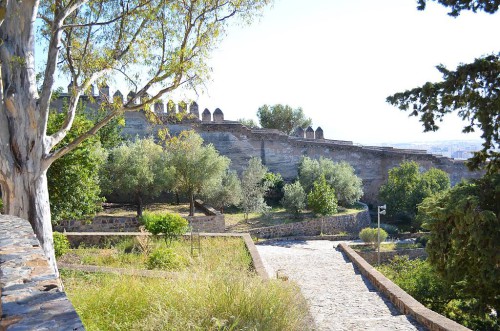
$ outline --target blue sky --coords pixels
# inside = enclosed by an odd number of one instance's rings
[[[217,107],[222,108],[226,119],[254,118],[259,105],[281,103],[303,108],[307,116],[313,118],[313,127],[321,126],[329,139],[349,140],[363,144],[460,139],[477,139],[479,134],[461,134],[462,124],[455,115],[447,116],[441,126],[441,130],[435,133],[422,133],[422,127],[417,118],[408,116],[384,101],[389,94],[418,86],[428,81],[437,81],[442,78],[434,67],[441,63],[453,69],[459,63],[470,62],[476,57],[498,51],[498,43],[495,36],[500,29],[499,15],[463,13],[459,18],[448,17],[446,8],[430,3],[426,11],[416,11],[416,0],[276,0],[274,6],[266,10],[261,18],[248,26],[231,28],[227,36],[211,57],[212,81],[208,83],[204,94],[197,96],[189,93],[178,94],[177,98],[188,97],[195,98],[202,109],[207,108],[212,111]]]

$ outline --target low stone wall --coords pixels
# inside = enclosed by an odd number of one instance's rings
[[[60,280],[51,269],[38,240],[36,238],[28,221],[20,218],[6,215],[0,215],[0,263],[1,305],[2,311],[0,323],[0,330],[84,330],[83,324],[71,303],[64,292],[59,289],[62,288]]]
[[[208,216],[184,217],[189,221],[189,225],[193,228],[191,229],[196,232],[221,233],[225,231],[225,218],[223,214],[218,214],[220,215]]]
[[[306,221],[284,224],[268,227],[253,229],[249,231],[250,235],[262,239],[267,239],[281,237],[314,236],[323,234],[326,235],[334,235],[343,232],[357,236],[360,230],[370,225],[370,216],[368,210],[366,209],[354,214],[323,217]]]
[[[138,231],[140,224],[136,217],[113,217],[102,216],[96,217],[91,221],[79,220],[60,221],[57,225],[53,226],[54,231],[65,232],[134,232]],[[190,217],[185,217],[192,227],[194,231],[201,232],[214,232],[212,233],[224,232],[225,226],[225,222],[224,215],[220,214],[212,216]]]
[[[395,305],[402,314],[410,315],[416,319],[423,326],[432,331],[464,331],[469,329],[427,308],[383,275],[373,267],[345,243],[340,243],[337,248],[342,250],[355,265],[360,272],[364,276],[384,295]]]
[[[386,263],[391,261],[395,256],[407,255],[411,261],[418,258],[421,259],[427,259],[427,251],[423,248],[418,248],[416,249],[406,249],[398,250],[394,251],[380,252],[380,259],[381,263]],[[356,251],[356,253],[369,263],[373,265],[378,263],[378,255],[376,251],[366,251],[362,252]]]
[[[61,221],[56,225],[52,226],[54,231],[62,232],[66,231],[67,232],[124,232],[137,231],[140,224],[136,217],[121,217],[103,216],[99,216],[90,221],[82,220],[69,220]]]
[[[87,233],[68,232],[66,235],[72,247],[77,247],[82,243],[93,246],[112,243],[127,237],[134,237],[142,235],[151,235],[146,233],[136,232],[98,233],[97,232]],[[205,237],[240,237],[244,240],[247,250],[252,258],[254,269],[260,277],[266,280],[269,278],[259,254],[252,239],[249,234],[245,233],[199,233],[200,236]],[[187,234],[183,236],[188,239],[191,234]]]

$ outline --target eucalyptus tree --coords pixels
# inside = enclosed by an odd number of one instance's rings
[[[145,109],[163,95],[183,85],[194,87],[206,79],[208,71],[206,63],[207,56],[224,34],[230,21],[239,19],[247,22],[271,0],[179,0],[175,1],[153,0],[0,0],[0,184],[6,212],[29,220],[56,272],[54,255],[46,172],[53,162],[67,153],[123,112]],[[133,97],[123,103],[108,99],[104,100],[102,110],[105,114],[94,126],[62,147],[57,147],[72,126],[79,97],[94,84],[100,86],[117,79],[128,81],[133,88]],[[71,81],[70,92],[65,121],[53,134],[47,134],[47,122],[51,97],[58,74],[62,74]],[[35,43],[43,43],[43,67],[38,74],[35,65]],[[41,78],[39,90],[36,81],[37,75]]]

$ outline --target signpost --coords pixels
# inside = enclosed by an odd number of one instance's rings
[[[381,206],[378,206],[378,213],[377,211],[378,217],[378,225],[377,238],[378,252],[377,257],[378,265],[380,265],[380,215],[385,215],[386,213],[386,206],[385,204]]]

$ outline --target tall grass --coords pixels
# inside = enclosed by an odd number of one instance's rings
[[[211,273],[207,272],[193,274],[183,273],[175,280],[156,278],[146,278],[105,274],[88,274],[72,271],[61,271],[67,294],[78,312],[87,330],[303,330],[307,330],[307,307],[297,287],[291,283],[273,280],[266,282],[246,272],[237,272],[228,268]]]
[[[240,238],[220,237],[203,237],[201,240],[201,253],[199,257],[193,258],[191,255],[191,243],[189,239],[181,239],[173,242],[169,247],[178,255],[180,260],[185,261],[182,267],[196,273],[199,270],[213,270],[221,266],[230,265],[234,268],[241,269],[248,269],[251,264],[251,258],[245,247],[244,241]],[[75,264],[79,264],[126,268],[145,269],[146,267],[147,257],[141,253],[137,243],[132,239],[125,239],[109,249],[87,248],[69,250],[67,256],[64,255],[57,261]],[[167,248],[163,240],[152,240],[151,245],[151,250]]]
[[[80,316],[87,330],[309,330],[307,305],[297,286],[292,283],[274,280],[264,281],[251,270],[251,259],[242,240],[238,238],[209,238],[202,241],[202,255],[198,258],[189,257],[191,262],[189,266],[177,273],[175,278],[170,279],[104,274],[93,274],[74,271],[62,270],[61,274],[67,294]],[[186,251],[188,257],[189,241],[180,241],[175,244],[180,251]]]

